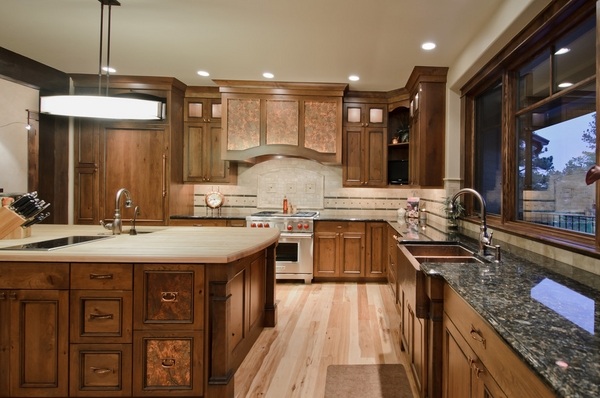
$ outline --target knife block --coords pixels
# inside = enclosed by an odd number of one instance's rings
[[[0,207],[0,239],[19,239],[31,236],[31,227],[23,228],[21,226],[26,220],[20,216],[9,209],[4,207]]]

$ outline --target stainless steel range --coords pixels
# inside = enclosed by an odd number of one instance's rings
[[[312,282],[313,274],[313,254],[314,220],[320,213],[313,211],[305,211],[292,214],[286,214],[275,211],[262,211],[251,215],[246,218],[247,227],[252,228],[277,228],[281,232],[276,251],[276,279],[302,279],[307,284]]]

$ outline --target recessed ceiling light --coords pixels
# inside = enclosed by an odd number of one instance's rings
[[[360,80],[359,76],[355,75],[351,75],[347,78],[351,81],[358,81]]]
[[[117,72],[115,71],[117,70],[111,67],[102,67],[102,70],[106,72],[113,73]]]
[[[426,42],[422,44],[421,47],[424,50],[432,50],[436,48],[436,44],[432,42]]]
[[[207,72],[202,70],[200,70],[196,73],[201,76],[206,77],[210,76],[211,75]]]
[[[555,55],[560,55],[565,54],[571,51],[569,50],[571,49],[565,47],[558,49],[555,53]]]
[[[573,83],[569,82],[563,82],[558,85],[559,88],[565,88],[569,87],[573,85]]]
[[[265,72],[264,74],[263,72],[263,77],[270,79],[274,78],[274,74],[269,72]]]

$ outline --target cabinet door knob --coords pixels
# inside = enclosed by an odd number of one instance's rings
[[[166,359],[162,359],[161,364],[162,367],[165,368],[170,368],[174,366],[176,361],[175,360],[174,358],[164,358]]]

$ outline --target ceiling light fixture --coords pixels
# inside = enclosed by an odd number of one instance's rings
[[[263,72],[263,77],[270,79],[274,78],[274,74],[269,72],[265,72],[264,74]]]
[[[210,74],[206,71],[200,70],[196,73],[201,76],[206,77],[210,76]]]
[[[359,81],[360,79],[361,78],[357,75],[351,75],[347,78],[351,81]]]
[[[436,48],[436,44],[432,42],[426,42],[421,45],[421,47],[422,49],[427,51],[432,50]]]
[[[570,52],[570,49],[566,47],[563,47],[559,49],[555,52],[555,55],[562,55],[567,53]]]
[[[108,95],[110,75],[112,71],[110,65],[111,6],[120,6],[120,2],[116,0],[98,0],[101,5],[100,28],[100,46],[98,72],[99,81],[98,95],[65,95],[40,97],[40,113],[65,116],[116,119],[139,120],[162,120],[165,116],[165,104],[161,101],[130,98],[112,97]],[[106,91],[103,97],[102,92],[102,85],[103,69],[102,65],[103,51],[104,21],[104,6],[108,6],[106,65]]]

